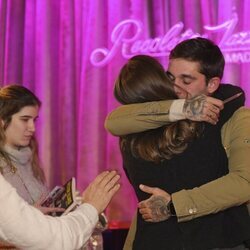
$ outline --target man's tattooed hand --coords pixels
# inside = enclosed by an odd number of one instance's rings
[[[158,222],[167,220],[170,216],[171,216],[167,206],[169,202],[168,200],[161,196],[153,196],[146,202],[148,202],[148,206],[151,210],[152,214],[152,222]]]
[[[142,201],[138,204],[139,211],[141,214],[144,220],[148,222],[157,222],[166,220],[171,216],[169,211],[168,210],[168,204],[171,200],[171,196],[166,191],[159,188],[146,186],[147,185],[140,185],[139,187],[142,191],[146,193],[151,194],[150,198],[147,199]]]
[[[206,98],[205,94],[200,96],[195,97],[186,100],[184,105],[183,110],[186,115],[188,119],[193,119],[202,120],[199,118],[203,115]]]
[[[200,95],[190,99],[186,99],[184,104],[183,111],[187,119],[195,121],[205,121],[210,123],[215,124],[217,123],[219,114],[221,109],[223,109],[223,103],[221,100],[210,97],[204,95]]]

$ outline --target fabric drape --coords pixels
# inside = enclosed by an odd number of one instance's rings
[[[250,30],[249,16],[250,12],[250,1],[224,0],[125,0],[121,1],[110,0],[0,0],[0,86],[12,83],[18,83],[31,89],[43,102],[39,117],[37,135],[40,146],[40,153],[47,179],[51,187],[57,184],[61,184],[74,175],[77,179],[77,187],[81,190],[101,171],[107,169],[116,169],[122,174],[122,189],[116,196],[107,211],[109,220],[114,222],[119,221],[128,221],[134,213],[136,205],[136,198],[123,172],[121,158],[118,143],[118,139],[107,133],[104,128],[104,121],[108,112],[118,105],[113,96],[113,88],[115,79],[121,67],[126,61],[120,50],[106,66],[100,67],[93,66],[90,61],[90,55],[94,49],[102,47],[110,49],[113,45],[111,38],[112,31],[117,24],[126,19],[134,19],[142,21],[144,29],[140,39],[163,36],[174,25],[179,22],[183,22],[184,30],[191,29],[200,34],[204,33],[204,25],[215,26],[229,20],[234,12],[238,13],[239,20],[234,32]],[[232,83],[240,86],[245,90],[247,98],[247,104],[250,105],[250,78],[249,63],[239,64],[231,63],[226,65],[223,81]],[[166,56],[158,59],[167,67],[167,61]],[[220,35],[216,33],[215,38]]]

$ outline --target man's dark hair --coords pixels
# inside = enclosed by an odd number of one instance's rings
[[[180,58],[194,62],[198,62],[200,65],[200,73],[206,76],[206,82],[208,82],[211,78],[216,77],[222,78],[224,69],[225,63],[224,57],[219,47],[210,40],[205,38],[198,37],[192,39],[186,40],[176,45],[176,47],[171,51],[169,56],[170,60]]]

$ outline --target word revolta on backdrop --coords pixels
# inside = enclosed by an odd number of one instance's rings
[[[234,33],[235,28],[238,21],[238,15],[233,12],[232,19],[229,20],[217,26],[204,26],[204,29],[210,33],[201,34],[196,33],[191,29],[187,29],[186,31],[182,32],[184,24],[180,22],[171,27],[167,33],[162,37],[151,38],[143,40],[139,38],[143,31],[143,25],[140,21],[133,19],[128,19],[121,22],[116,25],[111,34],[111,40],[113,44],[112,48],[97,48],[91,53],[90,60],[94,66],[103,66],[109,63],[120,49],[124,58],[129,58],[137,54],[145,54],[156,57],[168,56],[171,49],[180,42],[187,39],[197,37],[202,37],[209,38],[209,34],[211,35],[216,33],[221,34],[221,38],[217,43],[223,52],[227,63],[243,63],[250,62],[250,31],[245,31]]]

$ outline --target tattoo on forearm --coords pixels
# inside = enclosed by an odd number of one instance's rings
[[[171,216],[168,210],[167,204],[168,206],[169,201],[168,201],[164,198],[160,196],[154,196],[148,201],[149,203],[149,208],[151,209],[152,213],[152,218],[153,222],[158,222],[166,220]]]
[[[199,95],[201,96],[194,97],[190,99],[186,100],[183,109],[183,111],[186,115],[188,119],[192,119],[192,118],[196,120],[200,120],[201,116],[203,115],[205,102],[206,102],[206,96],[204,95]]]

